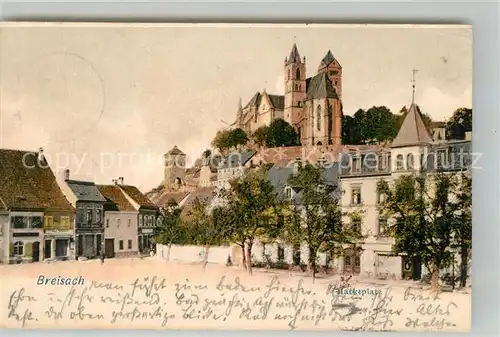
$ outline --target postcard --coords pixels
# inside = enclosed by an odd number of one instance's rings
[[[4,23],[0,30],[0,325],[6,328],[68,329],[145,329],[367,331],[469,331],[471,324],[472,198],[472,173],[478,158],[472,153],[472,31],[469,25],[342,25],[53,23]]]

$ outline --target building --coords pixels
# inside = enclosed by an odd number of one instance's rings
[[[123,191],[116,185],[98,185],[97,187],[102,195],[107,199],[104,205],[104,223],[105,253],[107,258],[118,257],[136,256],[138,252],[138,225],[139,213],[127,199]]]
[[[257,92],[243,108],[240,100],[235,123],[236,127],[242,128],[249,135],[263,125],[269,125],[273,119],[282,118],[290,124],[295,127],[302,145],[332,145],[341,144],[342,112],[341,96],[342,92],[342,67],[329,50],[318,66],[317,75],[306,79],[306,58],[301,58],[297,47],[294,43],[289,56],[285,58],[284,71],[285,91],[284,95],[273,95],[266,92]]]
[[[246,169],[251,167],[251,161],[252,157],[256,154],[255,150],[250,149],[246,151],[240,152],[234,152],[229,154],[224,160],[220,166],[217,172],[217,180],[216,185],[219,189],[224,188],[229,188],[229,182],[242,176],[245,170]]]
[[[76,257],[95,258],[99,256],[104,248],[104,228],[103,224],[104,216],[104,205],[107,201],[100,192],[94,182],[73,180],[70,179],[70,170],[65,170],[64,182],[61,185],[62,190],[72,205],[76,208],[75,245]]]
[[[380,217],[376,206],[383,201],[383,195],[377,194],[377,183],[382,179],[390,182],[402,175],[411,173],[423,169],[429,173],[437,170],[450,172],[468,170],[470,164],[471,142],[467,140],[457,141],[433,140],[423,122],[422,117],[415,104],[412,103],[396,137],[390,146],[376,150],[360,151],[353,153],[345,152],[342,157],[341,188],[345,192],[342,196],[341,204],[347,212],[358,211],[363,211],[362,219],[357,220],[365,238],[360,250],[350,251],[342,260],[343,268],[346,272],[359,273],[370,276],[392,275],[398,278],[420,278],[422,269],[420,262],[408,259],[401,255],[394,255],[391,250],[395,240],[385,235],[385,228],[391,220]],[[462,156],[463,160],[454,160]]]
[[[73,240],[74,218],[75,209],[65,197],[58,185],[56,179],[43,154],[43,148],[37,152],[1,149],[0,155],[0,262],[7,263],[36,262],[46,259],[66,259],[74,256],[74,244]]]
[[[138,213],[137,232],[138,249],[140,253],[149,253],[152,248],[153,250],[155,245],[156,227],[157,227],[156,223],[159,212],[159,207],[156,205],[137,188],[138,187],[123,184],[123,178],[121,178],[117,185],[124,194],[127,200]]]

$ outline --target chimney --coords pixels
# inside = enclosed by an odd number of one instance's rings
[[[123,177],[119,177],[118,179],[118,183],[121,185],[125,184],[124,183],[124,178]]]
[[[115,185],[119,184],[118,183],[118,179],[112,179],[112,183]]]
[[[64,171],[64,180],[66,181],[70,179],[70,171],[71,170],[67,169],[65,170]]]
[[[38,156],[37,158],[39,162],[44,161],[43,149],[41,146],[38,151]]]
[[[465,140],[470,141],[472,140],[472,131],[469,131],[465,132]]]

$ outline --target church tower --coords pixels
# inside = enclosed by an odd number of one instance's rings
[[[164,188],[171,191],[181,189],[185,184],[185,175],[186,171],[185,164],[186,155],[175,145],[171,150],[164,155],[165,162],[164,175]]]
[[[341,100],[342,96],[342,68],[338,61],[335,58],[330,50],[329,50],[325,56],[320,63],[318,69],[318,73],[325,72],[329,78],[340,100]]]
[[[284,71],[285,69],[285,95],[284,116],[284,120],[293,125],[294,125],[300,121],[302,117],[303,105],[306,98],[306,73],[305,58],[301,59],[296,44],[294,44],[288,58],[285,58]]]

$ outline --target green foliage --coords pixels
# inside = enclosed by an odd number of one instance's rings
[[[207,211],[207,205],[196,199],[193,204],[193,208],[189,213],[190,217],[189,218],[190,220],[187,225],[193,234],[195,244],[206,246],[213,246],[226,243],[226,240],[229,234],[229,227],[225,221],[224,214],[224,209],[218,208],[214,209],[209,215]]]
[[[395,115],[385,106],[374,106],[366,111],[360,108],[352,117],[347,115],[343,116],[343,143],[352,145],[369,144],[391,140],[396,136],[399,129],[399,116]]]
[[[388,234],[395,238],[395,244],[393,248],[396,253],[406,253],[410,257],[419,257],[429,271],[436,273],[440,269],[450,265],[454,254],[454,248],[467,244],[470,249],[470,238],[472,233],[471,208],[471,180],[464,173],[440,173],[430,174],[422,173],[418,175],[407,175],[399,177],[391,187],[387,181],[380,181],[377,186],[378,192],[385,195],[385,199],[379,210],[382,216],[394,219],[394,224],[388,226]],[[437,283],[432,285],[437,289]]]
[[[230,149],[239,147],[239,146],[247,144],[249,140],[245,132],[241,128],[237,128],[232,130],[219,130],[216,134],[215,138],[212,141],[212,146],[217,149],[222,153],[223,153]]]
[[[322,251],[328,251],[335,255],[342,254],[344,245],[355,244],[362,236],[349,226],[344,226],[342,221],[343,213],[338,200],[334,196],[334,186],[322,184],[322,168],[308,164],[300,168],[298,172],[290,177],[288,183],[296,190],[301,192],[301,203],[290,203],[285,213],[285,229],[282,235],[286,242],[296,244],[307,243],[309,251],[309,266],[314,274],[316,269],[317,252]]]
[[[293,126],[288,123],[282,119],[274,119],[269,126],[263,126],[259,128],[253,133],[252,137],[255,143],[261,146],[265,146],[270,148],[283,146],[286,147],[291,146],[295,146],[299,145],[298,135]]]
[[[202,158],[205,159],[210,158],[211,154],[212,156],[212,151],[210,149],[206,149],[202,154]]]
[[[188,234],[185,228],[182,224],[181,217],[181,210],[178,206],[177,203],[171,200],[161,211],[162,215],[158,228],[156,241],[160,244],[170,245],[173,244],[184,244],[185,241],[190,241],[187,238]]]
[[[266,171],[262,169],[256,169],[251,171],[240,179],[235,180],[231,182],[231,188],[226,195],[227,205],[225,213],[223,215],[224,223],[229,227],[227,231],[229,240],[243,247],[248,247],[248,251],[246,255],[247,262],[247,266],[251,266],[251,251],[253,243],[257,239],[270,240],[278,235],[280,228],[279,206],[277,202],[274,188],[267,179],[265,175]]]
[[[465,133],[472,130],[472,109],[463,108],[459,108],[454,112],[452,117],[448,121],[446,125],[446,135],[447,139],[465,139]]]

